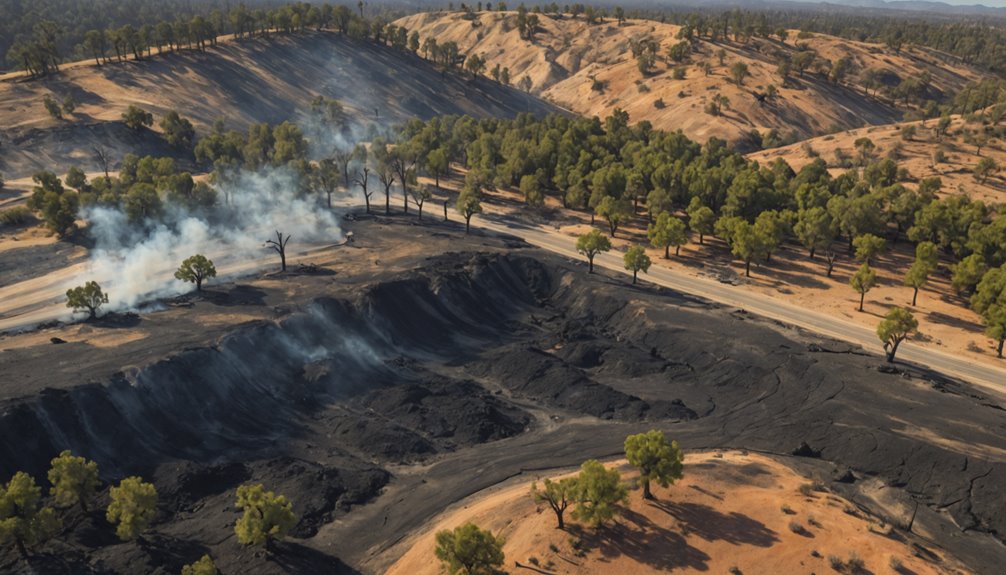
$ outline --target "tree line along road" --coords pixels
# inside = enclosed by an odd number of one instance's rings
[[[805,329],[826,336],[858,345],[872,352],[881,350],[882,344],[874,330],[784,302],[763,294],[752,292],[713,280],[688,276],[660,266],[652,266],[646,278],[651,283],[732,307],[738,307],[755,314]],[[905,342],[899,349],[897,359],[971,382],[993,393],[1000,399],[1006,400],[1006,369],[977,363],[967,358]],[[503,217],[488,214],[473,217],[472,224],[491,231],[520,237],[531,244],[560,255],[579,260],[584,257],[575,251],[575,239],[539,226],[516,222]],[[595,266],[626,274],[620,252],[598,254],[594,261]]]

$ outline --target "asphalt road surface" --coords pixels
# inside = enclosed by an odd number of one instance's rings
[[[741,308],[749,312],[802,328],[820,334],[861,346],[866,350],[882,354],[882,345],[875,330],[801,307],[796,306],[772,297],[713,280],[685,275],[660,266],[653,266],[641,279],[679,292],[701,297],[725,305]],[[986,389],[1002,398],[1006,398],[1006,369],[978,363],[970,359],[945,352],[922,347],[906,341],[900,345],[897,355],[897,362],[907,362],[969,381]],[[473,217],[472,224],[493,231],[518,236],[533,245],[566,257],[582,260],[583,256],[577,253],[572,238],[553,230],[512,220],[491,214]],[[621,252],[614,251],[597,255],[593,263],[597,267],[626,274]]]

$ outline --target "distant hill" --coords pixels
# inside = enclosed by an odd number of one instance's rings
[[[868,96],[861,80],[864,70],[876,70],[881,95],[904,80],[928,76],[932,79],[917,100],[941,99],[984,74],[943,53],[924,48],[912,48],[896,53],[881,45],[853,41],[817,34],[799,40],[797,31],[790,31],[785,42],[777,39],[752,38],[744,42],[695,40],[689,60],[681,65],[685,78],[675,79],[673,62],[667,63],[668,48],[678,43],[679,26],[646,20],[629,20],[620,26],[613,18],[591,26],[582,18],[542,16],[533,40],[523,39],[516,26],[516,13],[484,12],[469,20],[461,13],[425,13],[402,18],[395,23],[441,43],[455,41],[463,54],[477,54],[487,59],[487,71],[498,65],[508,67],[514,84],[526,74],[532,81],[532,93],[580,114],[605,116],[618,107],[628,112],[632,121],[648,120],[657,128],[682,131],[701,142],[712,136],[736,142],[744,140],[753,131],[778,130],[782,136],[800,139],[835,131],[895,122],[903,118],[905,107],[888,96],[877,97],[872,89]],[[794,71],[785,81],[777,68],[781,55],[792,59],[801,48],[813,49],[817,56],[802,76]],[[649,75],[640,73],[630,43],[648,40],[659,43],[656,61]],[[827,76],[832,62],[849,57],[850,68],[842,81],[834,84]],[[734,85],[729,69],[736,63],[747,65],[748,75],[741,86]],[[717,94],[729,100],[718,116],[705,112]],[[710,65],[709,75],[700,66]],[[717,52],[723,50],[722,65]]]
[[[277,123],[297,118],[317,95],[338,99],[354,119],[394,124],[415,116],[425,119],[442,113],[509,117],[525,111],[546,112],[556,108],[520,91],[483,80],[474,83],[455,74],[444,74],[422,58],[366,41],[355,41],[331,31],[223,42],[204,53],[185,51],[99,67],[84,62],[66,67],[61,73],[41,80],[0,82],[0,171],[9,179],[26,176],[41,168],[61,172],[74,164],[90,172],[98,169],[92,149],[97,143],[109,148],[115,161],[128,152],[171,155],[172,151],[153,130],[138,134],[125,127],[120,115],[133,103],[153,113],[156,119],[174,108],[205,134],[218,118],[240,130],[255,122]],[[45,94],[60,100],[72,94],[78,103],[76,111],[62,120],[51,119],[42,104]]]

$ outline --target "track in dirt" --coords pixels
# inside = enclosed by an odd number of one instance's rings
[[[172,573],[204,552],[211,552],[224,572],[289,573],[331,568],[338,556],[347,571],[380,572],[392,559],[389,546],[454,501],[523,471],[578,464],[586,457],[616,454],[626,433],[660,426],[689,448],[736,447],[786,454],[805,441],[804,453],[854,471],[853,497],[860,486],[879,482],[914,510],[914,532],[939,535],[939,542],[978,571],[1002,560],[1004,546],[984,531],[1006,533],[1004,416],[1002,408],[965,385],[914,374],[880,373],[881,358],[665,290],[630,287],[503,238],[458,236],[438,228],[357,222],[361,263],[383,253],[388,271],[283,279],[306,300],[267,290],[262,302],[284,302],[276,322],[258,322],[228,331],[224,338],[179,350],[133,369],[130,348],[100,350],[81,343],[5,351],[2,365],[17,394],[5,390],[0,425],[2,475],[21,468],[41,476],[50,457],[65,447],[98,460],[108,481],[136,471],[154,478],[162,494],[162,514],[146,544],[122,544],[111,538],[99,514],[70,516],[68,531],[34,565],[52,573]],[[262,481],[291,497],[302,520],[293,539],[272,559],[246,552],[232,539],[233,489],[246,481]],[[140,319],[158,323],[167,350],[189,330],[187,322],[228,303],[224,296],[193,308]],[[62,364],[87,363],[92,382],[69,379],[42,367],[56,359]],[[438,256],[388,259],[396,246],[419,237]],[[2,556],[0,568],[21,569],[11,555]],[[872,507],[897,519],[899,509]]]

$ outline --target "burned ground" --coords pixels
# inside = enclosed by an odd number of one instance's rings
[[[625,434],[654,427],[665,429],[687,448],[743,448],[787,455],[802,445],[810,469],[864,505],[943,546],[981,572],[1005,557],[997,535],[1006,532],[1006,449],[1006,414],[996,399],[917,369],[885,374],[879,356],[679,294],[584,271],[583,266],[493,237],[462,237],[456,228],[411,226],[380,219],[352,224],[358,248],[344,251],[335,275],[271,275],[251,287],[217,286],[212,296],[142,317],[137,328],[157,336],[101,349],[82,343],[9,347],[0,357],[5,376],[0,409],[0,477],[21,468],[42,479],[49,459],[64,447],[97,460],[108,482],[136,472],[152,479],[161,491],[160,519],[142,543],[118,543],[100,512],[68,511],[65,532],[33,559],[33,568],[56,573],[171,573],[209,551],[224,572],[271,573],[380,571],[394,559],[393,544],[450,504],[518,473],[578,464],[585,458],[619,454]],[[293,537],[273,556],[239,546],[233,536],[234,488],[250,481],[290,496],[301,519]],[[912,510],[907,518],[875,500],[877,484]],[[260,318],[223,325],[208,320],[222,310]],[[29,572],[29,567],[9,553],[0,559],[4,571]],[[394,251],[420,237],[427,253]],[[260,289],[257,298],[227,298]]]

